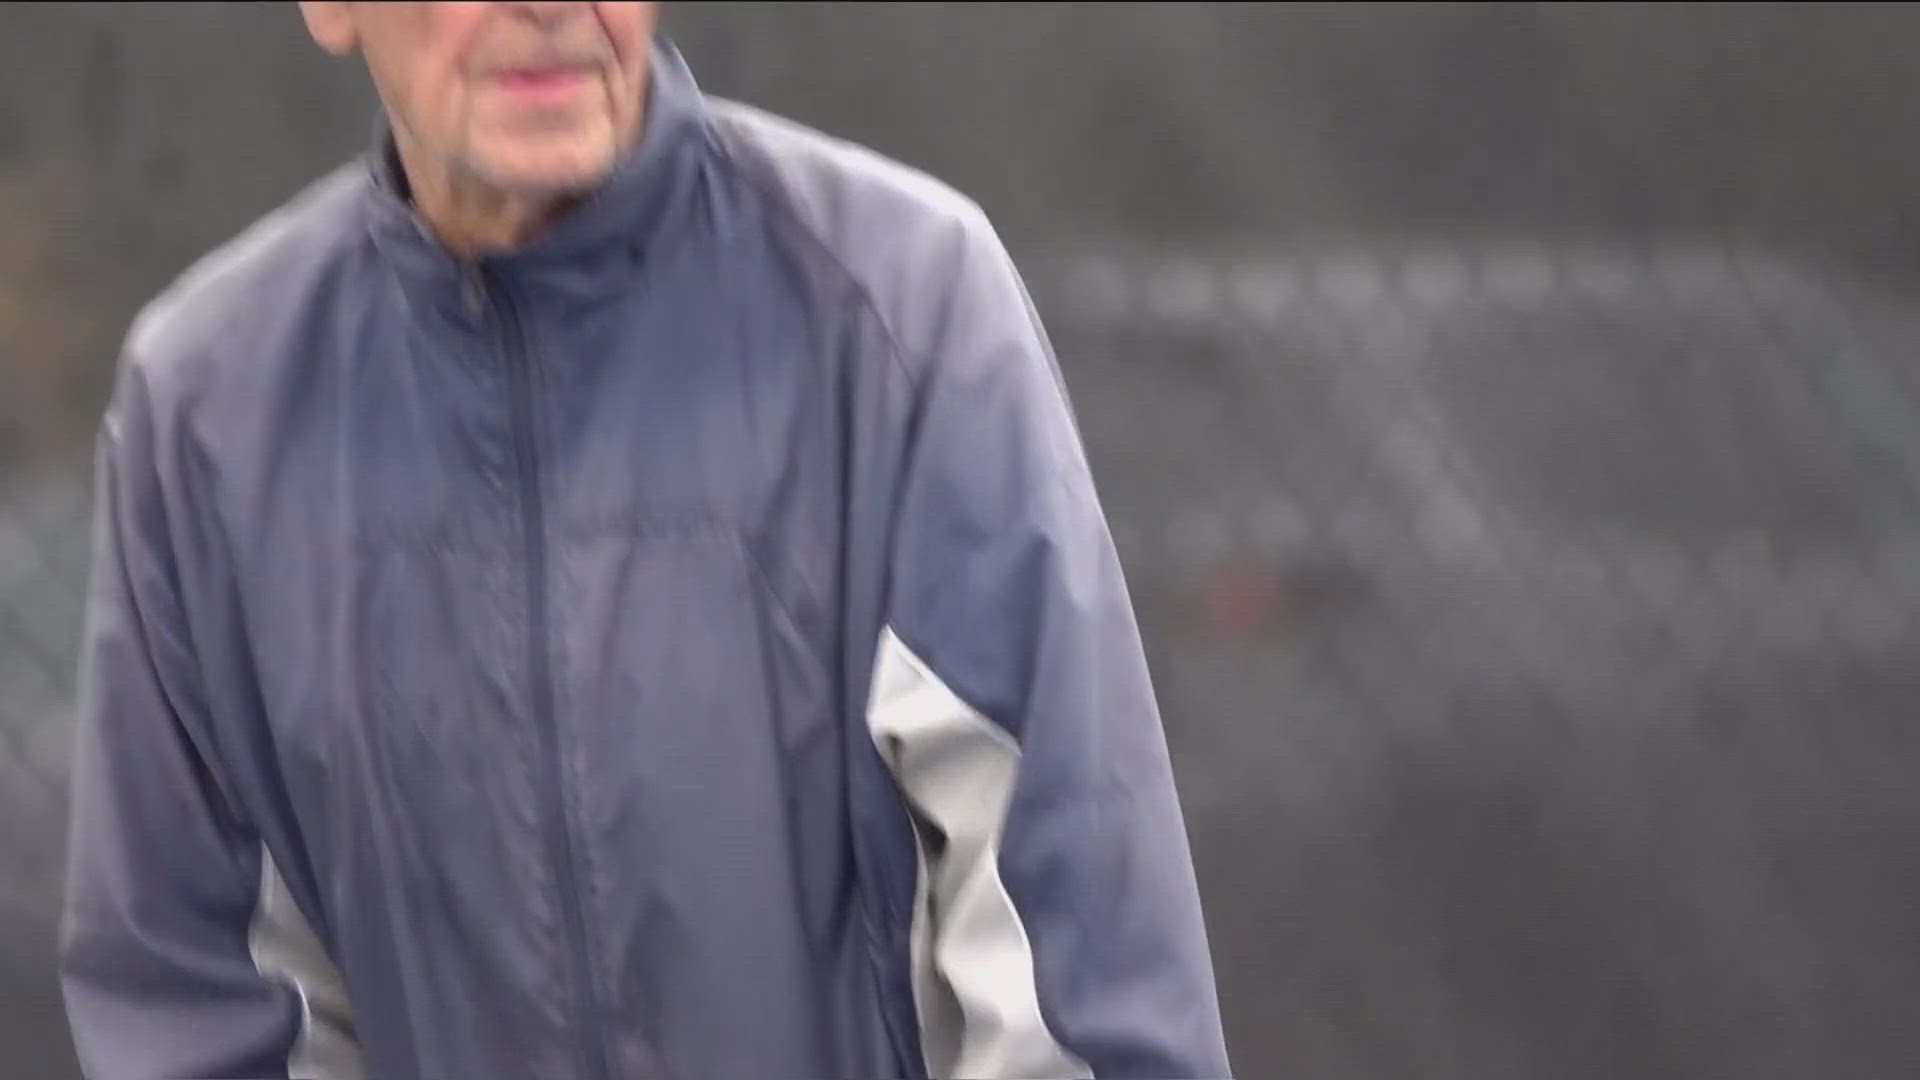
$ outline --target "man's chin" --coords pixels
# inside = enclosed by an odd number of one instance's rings
[[[612,155],[596,154],[592,155],[575,154],[520,157],[493,161],[479,172],[488,185],[515,198],[539,201],[557,201],[577,199],[598,189],[611,175],[613,164]]]
[[[589,196],[603,185],[610,174],[609,170],[586,171],[546,171],[504,174],[494,183],[502,193],[531,202],[572,202]]]

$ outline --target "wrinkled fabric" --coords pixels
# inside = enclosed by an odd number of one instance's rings
[[[77,1046],[89,1077],[657,1078],[927,1077],[932,1056],[996,1078],[1067,1064],[1103,1078],[1228,1076],[1201,911],[1153,694],[1120,571],[1050,347],[1001,244],[979,208],[927,176],[791,122],[701,94],[672,46],[659,45],[644,137],[601,193],[520,252],[463,263],[437,245],[412,212],[388,143],[324,179],[187,272],[136,320],[99,440],[97,515],[77,758],[62,976]],[[874,695],[883,641],[904,649],[946,714],[894,713],[936,699]],[[939,777],[939,802],[910,790],[919,775]],[[945,836],[915,807],[940,806]]]

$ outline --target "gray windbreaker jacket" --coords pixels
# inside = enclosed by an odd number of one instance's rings
[[[671,45],[659,45],[645,136],[604,191],[523,252],[463,265],[418,225],[387,146],[322,181],[190,270],[135,321],[100,440],[95,564],[83,669],[62,977],[80,1057],[93,1080],[366,1076],[388,1080],[770,1080],[897,1077],[1218,1078],[1229,1074],[1189,850],[1136,624],[1054,358],[1016,272],[980,209],[931,178],[791,122],[702,95]]]

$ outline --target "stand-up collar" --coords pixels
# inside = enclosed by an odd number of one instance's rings
[[[440,242],[413,208],[390,127],[381,119],[374,148],[367,156],[373,182],[370,226],[376,245],[394,267],[411,301],[422,302],[456,317],[471,318],[471,296],[477,270],[496,282],[537,297],[567,303],[585,302],[614,287],[669,240],[668,231],[685,212],[697,181],[704,117],[701,92],[677,48],[662,38],[653,47],[641,139],[624,153],[603,186],[518,250],[466,259],[457,257]]]

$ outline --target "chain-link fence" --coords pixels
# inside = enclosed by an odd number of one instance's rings
[[[1565,5],[1045,5],[1039,6],[717,4],[673,12],[703,81],[922,163],[980,196],[1015,246],[1060,352],[1141,614],[1190,818],[1235,1055],[1243,1077],[1870,1078],[1920,1074],[1920,793],[1920,369],[1920,284],[1902,192],[1920,183],[1920,161],[1902,137],[1920,108],[1920,72],[1903,59],[1920,19],[1911,9],[1690,5],[1677,13]],[[128,170],[87,180],[107,222],[127,229],[113,269],[64,277],[0,260],[0,301],[37,287],[30,330],[57,316],[84,329],[96,387],[111,326],[177,266],[345,152],[369,102],[354,82],[308,58],[291,13],[195,4],[122,22],[109,4],[32,16],[0,9],[0,50],[22,50],[6,21],[36,18],[45,79],[74,89],[27,116],[31,148],[77,130],[52,161],[114,160]],[[83,426],[0,464],[0,928],[0,1075],[64,1075],[49,957],[89,509]],[[8,356],[0,414],[32,413],[17,387],[56,385]],[[29,365],[49,352],[0,323],[0,342]],[[229,109],[226,79],[267,88]],[[101,281],[99,298],[45,281]],[[119,70],[120,104],[95,98]],[[0,93],[0,161],[10,127]]]
[[[65,718],[70,714],[76,650],[87,571],[89,495],[86,476],[78,469],[61,469],[29,477],[8,477],[0,489],[0,650],[0,759],[6,763],[6,813],[0,813],[0,850],[6,853],[7,873],[0,877],[0,917],[50,911],[58,893],[59,855],[68,745]]]
[[[33,474],[0,474],[0,1075],[63,1079],[71,1066],[53,979],[55,914],[60,894],[75,657],[86,580],[89,500],[86,469],[49,467]]]
[[[1210,257],[1188,249],[1084,253],[1060,259],[1042,298],[1061,336],[1124,558],[1141,601],[1196,833],[1237,1047],[1254,1075],[1473,1077],[1895,1076],[1920,1066],[1920,956],[1909,933],[1916,869],[1920,611],[1920,374],[1912,366],[1920,282],[1852,281],[1750,250],[1456,245]]]

